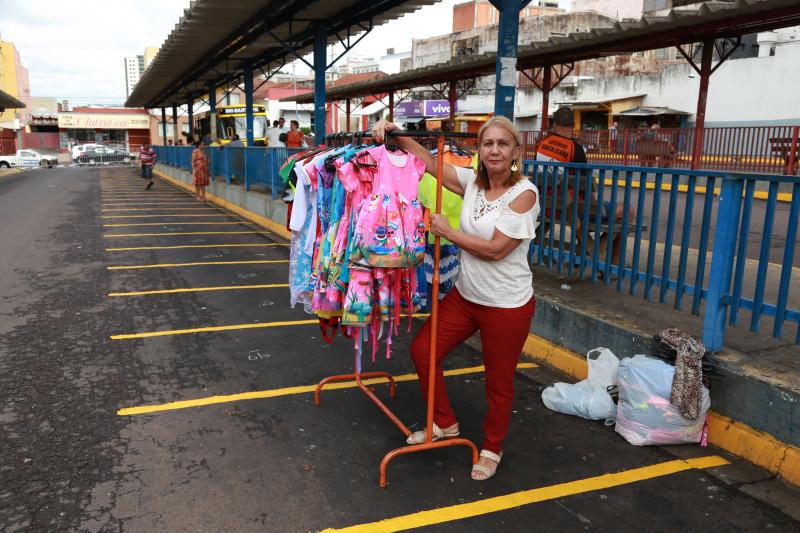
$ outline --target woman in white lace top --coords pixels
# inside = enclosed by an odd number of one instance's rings
[[[444,164],[441,179],[446,188],[464,197],[459,230],[452,228],[445,216],[432,216],[431,232],[453,242],[461,249],[459,277],[455,287],[440,304],[436,354],[433,440],[457,436],[459,432],[458,422],[448,399],[441,364],[446,355],[467,338],[479,330],[486,371],[486,390],[489,407],[484,422],[485,436],[479,461],[472,469],[472,479],[484,480],[494,475],[502,456],[502,444],[508,432],[514,394],[515,369],[535,311],[531,272],[527,258],[528,246],[534,237],[539,210],[539,196],[535,186],[521,174],[521,135],[506,117],[497,116],[487,121],[479,131],[479,158],[477,171]],[[418,373],[423,394],[428,395],[430,321],[426,321],[412,343],[412,357]],[[393,137],[393,143],[427,162],[427,171],[435,176],[437,172],[436,158],[425,148],[409,137]],[[373,135],[380,143],[387,132],[399,129],[396,125],[382,121],[375,125]],[[412,434],[408,439],[409,445],[425,442],[425,430]]]

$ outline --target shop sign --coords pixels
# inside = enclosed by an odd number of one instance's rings
[[[439,116],[448,115],[450,112],[450,104],[448,100],[424,100],[424,116]]]
[[[134,129],[149,129],[150,126],[149,115],[143,114],[112,114],[78,113],[58,113],[58,127],[64,129],[103,129],[108,130],[117,129],[121,130]]]
[[[423,116],[423,101],[412,100],[410,101],[401,102],[395,105],[394,116],[397,117],[418,117]]]

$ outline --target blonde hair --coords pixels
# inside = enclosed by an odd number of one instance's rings
[[[480,158],[480,149],[484,132],[491,126],[497,126],[502,128],[511,133],[518,147],[522,147],[522,137],[517,127],[505,116],[498,115],[492,117],[483,124],[478,132],[478,160],[477,177],[476,182],[481,189],[486,189],[490,188],[490,183],[487,171]],[[503,184],[505,186],[511,186],[520,181],[524,178],[520,170],[522,166],[521,160],[518,165],[518,170],[512,171],[509,177]]]

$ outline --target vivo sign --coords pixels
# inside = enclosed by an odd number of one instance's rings
[[[446,100],[424,100],[424,112],[425,116],[433,116],[448,115],[450,112],[450,103]]]
[[[450,103],[446,100],[430,100],[416,101],[399,102],[395,107],[395,116],[400,117],[442,116],[450,114]]]

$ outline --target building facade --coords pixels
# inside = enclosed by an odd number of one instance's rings
[[[28,69],[23,66],[18,50],[13,43],[0,40],[0,89],[26,104],[26,109],[9,109],[0,114],[0,128],[18,131],[25,128],[30,122],[30,89]]]
[[[143,56],[130,56],[124,58],[125,75],[126,85],[126,96],[129,97],[134,87],[141,76],[143,68],[144,60]]]
[[[146,110],[128,108],[76,107],[70,112],[63,112],[58,114],[58,124],[62,148],[68,148],[77,144],[90,143],[102,144],[137,152],[142,143],[150,141],[150,116]]]

